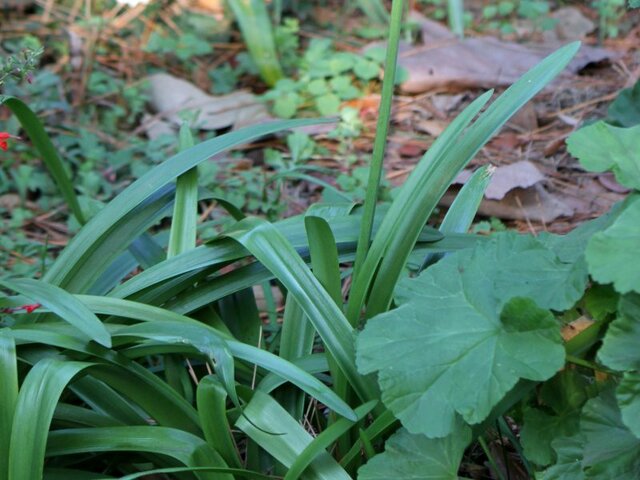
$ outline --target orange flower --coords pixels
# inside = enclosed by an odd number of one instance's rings
[[[8,145],[7,140],[12,137],[9,133],[5,132],[0,132],[0,149],[4,150],[5,152],[8,148]]]

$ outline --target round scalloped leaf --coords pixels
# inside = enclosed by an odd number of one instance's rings
[[[554,460],[554,454],[551,444],[552,440],[559,436],[575,434],[579,427],[579,412],[571,412],[564,415],[550,415],[539,409],[531,408],[524,411],[524,424],[521,430],[521,441],[525,456],[529,460],[539,465],[548,465]]]
[[[422,435],[414,435],[402,428],[386,441],[384,452],[375,456],[365,465],[358,470],[358,480],[386,480],[396,478],[418,480],[458,480],[458,470],[464,452],[471,439],[471,433],[468,428],[464,427],[457,430],[449,436],[441,439],[430,439]]]
[[[469,424],[480,423],[520,378],[541,381],[552,377],[564,364],[564,350],[561,343],[558,324],[551,313],[538,307],[531,299],[514,298],[506,304],[501,314],[469,299],[460,284],[458,291],[448,292],[432,284],[425,286],[424,295],[412,302],[370,320],[357,340],[357,362],[360,373],[370,373],[377,370],[384,403],[410,432],[424,434],[430,437],[441,437],[449,435],[459,423],[458,414]]]
[[[611,170],[619,183],[629,188],[640,190],[640,125],[630,128],[618,128],[601,121],[594,124],[581,128],[571,135],[567,140],[568,151],[589,171],[600,172]]]
[[[601,283],[613,283],[616,290],[622,293],[627,293],[631,291],[640,292],[640,248],[640,227],[640,195],[628,203],[627,207],[609,228],[592,236],[587,246],[586,255],[589,271],[594,279]]]
[[[370,319],[357,339],[357,365],[362,374],[378,371],[383,401],[411,433],[423,433],[430,437],[448,436],[463,419],[472,425],[484,420],[491,410],[520,378],[542,381],[549,378],[563,366],[564,358],[558,324],[551,313],[539,307],[559,309],[568,308],[583,294],[587,270],[582,262],[562,263],[553,252],[532,237],[507,233],[498,235],[473,250],[458,252],[445,258],[416,278],[402,280],[397,287],[395,301],[401,307]]]
[[[584,480],[585,476],[582,467],[582,455],[584,447],[584,439],[582,435],[578,434],[571,437],[559,437],[551,442],[551,446],[555,450],[557,457],[556,464],[547,469],[542,476],[543,480]]]
[[[607,114],[609,123],[615,123],[623,127],[632,127],[640,124],[640,81],[637,81],[633,87],[622,90],[614,101],[609,106]],[[630,0],[630,7],[634,0]],[[638,1],[640,5],[640,0],[636,0]]]
[[[434,283],[443,288],[461,288],[477,302],[496,302],[499,310],[506,301],[516,296],[533,298],[539,307],[560,311],[570,308],[583,296],[588,278],[586,265],[581,257],[563,258],[558,255],[553,247],[548,247],[534,237],[510,232],[493,235],[489,241],[472,249],[458,252],[445,258],[416,280],[405,282],[395,291],[395,303],[406,303],[421,294],[423,287],[421,278],[427,275],[437,279]],[[463,286],[457,287],[450,280],[459,279]]]
[[[598,353],[600,361],[605,365],[613,369],[621,371],[640,370],[640,350],[638,347],[640,344],[640,295],[636,294],[629,294],[621,298],[618,307],[618,317],[611,323],[603,340],[603,344]]]
[[[607,390],[597,397],[587,402],[583,410],[580,426],[585,438],[582,464],[587,478],[598,479],[633,479],[640,478],[640,440],[633,435],[624,424],[613,391]]]
[[[621,412],[622,419],[624,423],[636,437],[640,438],[640,373],[636,372],[627,372],[616,390],[616,396]]]

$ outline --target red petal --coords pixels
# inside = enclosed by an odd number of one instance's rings
[[[42,305],[38,303],[34,304],[25,305],[22,307],[28,314],[41,307]]]

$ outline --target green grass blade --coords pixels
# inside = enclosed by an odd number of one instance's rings
[[[94,453],[116,451],[144,452],[163,455],[173,458],[188,467],[227,467],[220,455],[209,447],[204,440],[189,433],[173,428],[154,426],[122,426],[114,427],[59,430],[50,433],[46,453],[49,457],[85,453]],[[204,480],[234,480],[231,475],[201,472],[195,475]],[[23,478],[38,478],[36,477],[19,477]]]
[[[52,423],[56,428],[73,428],[119,426],[124,424],[114,418],[97,412],[87,408],[60,402],[58,403],[54,412]]]
[[[326,348],[331,354],[355,391],[364,401],[377,397],[377,390],[372,382],[358,373],[355,364],[355,352],[353,340],[354,331],[341,310],[311,272],[305,263],[284,236],[272,225],[265,221],[255,218],[246,218],[232,227],[226,234],[240,243],[248,250],[278,278],[301,307],[322,339]]]
[[[35,147],[41,155],[42,160],[53,178],[63,197],[73,214],[80,224],[84,224],[86,220],[82,211],[73,187],[73,183],[69,177],[63,163],[42,124],[34,112],[23,102],[19,99],[14,97],[0,95],[0,106],[5,105],[14,113]]]
[[[389,22],[389,15],[384,5],[381,0],[358,0],[358,6],[373,23],[381,25],[387,25]]]
[[[106,384],[90,375],[86,375],[83,377],[75,380],[68,388],[73,392],[94,411],[101,415],[114,419],[121,424],[130,425],[146,425],[146,418],[137,410],[133,407],[132,403]]]
[[[338,249],[333,234],[329,225],[323,218],[314,216],[305,216],[305,226],[307,233],[311,262],[312,271],[322,285],[337,305],[342,307],[341,278],[339,266]]]
[[[179,176],[176,182],[176,198],[174,206],[167,257],[171,257],[193,248],[196,246],[196,231],[198,215],[197,213],[198,191],[198,170],[194,167],[185,173]],[[181,126],[179,137],[179,151],[186,150],[194,145],[194,140],[188,125],[186,123]]]
[[[227,394],[225,389],[215,376],[209,375],[200,380],[197,391],[197,407],[206,441],[215,450],[219,453],[228,465],[236,467],[240,467],[241,463],[238,455],[238,451],[232,436],[230,426],[227,420],[226,408]]]
[[[77,295],[76,297],[96,313],[133,319],[151,323],[146,329],[144,324],[123,328],[114,334],[114,338],[136,335],[152,335],[161,336],[166,340],[173,336],[191,337],[195,341],[202,341],[207,338],[213,343],[212,336],[217,336],[221,341],[225,340],[232,355],[251,364],[255,364],[286,379],[346,418],[353,418],[354,412],[327,387],[315,378],[291,363],[257,347],[234,341],[220,332],[197,321],[161,308],[130,301],[97,296]],[[81,342],[74,343],[67,337],[61,337],[62,343],[55,343],[56,346],[89,353]],[[23,338],[28,331],[24,329],[14,330],[14,335]],[[30,332],[41,336],[34,340],[48,343],[41,337],[46,332]],[[178,397],[182,403],[184,400]]]
[[[218,303],[218,308],[220,316],[229,330],[234,336],[238,340],[251,345],[257,345],[261,342],[262,329],[262,322],[260,318],[253,289],[249,287],[239,291],[231,293],[221,298]]]
[[[203,467],[177,467],[173,468],[168,468],[156,469],[120,477],[119,480],[133,480],[144,477],[151,477],[159,474],[191,472],[200,472],[226,473],[237,476],[234,478],[239,478],[253,480],[274,480],[274,477],[243,469],[233,468]]]
[[[44,473],[43,480],[109,480],[117,477],[108,476],[108,475],[68,468],[52,468],[45,468]]]
[[[174,198],[174,185],[168,185],[154,193],[113,225],[99,240],[92,244],[85,250],[82,257],[78,257],[78,261],[69,280],[61,285],[45,276],[44,279],[71,292],[86,292],[90,290],[95,293],[106,293],[106,291],[96,288],[95,284],[109,267],[115,262],[120,255],[130,247],[135,252],[138,237],[148,229],[170,213]],[[74,239],[82,235],[87,228],[83,228]],[[145,260],[152,262],[154,260],[145,254]],[[157,252],[148,250],[146,254],[152,254]],[[88,228],[93,228],[91,221]],[[65,256],[66,248],[61,255]]]
[[[207,244],[167,260],[137,275],[121,286],[115,289],[110,295],[122,298],[129,297],[142,290],[156,285],[181,274],[209,267],[216,266],[245,257],[249,254],[242,246],[226,238],[219,238]],[[337,244],[347,249],[348,245],[357,241],[361,216],[345,214],[328,219]],[[295,248],[308,248],[308,241],[303,222],[304,217],[298,216],[278,222],[274,224]],[[431,227],[424,227],[420,236],[420,240],[426,242],[436,242],[442,239],[442,234]],[[376,216],[374,227],[374,233],[382,221],[382,213]],[[320,213],[313,214],[320,217]]]
[[[143,233],[138,238],[134,239],[130,245],[128,250],[135,258],[142,268],[146,269],[166,259],[167,255],[162,247],[155,240],[149,233]]]
[[[98,213],[74,238],[45,275],[45,279],[51,283],[64,287],[72,284],[74,288],[68,290],[87,288],[83,275],[95,275],[91,272],[84,272],[83,266],[106,234],[128,213],[156,192],[182,174],[188,171],[212,156],[239,145],[250,142],[256,138],[283,130],[306,125],[328,122],[328,120],[307,119],[297,120],[279,121],[247,127],[209,140],[177,154],[148,172],[127,188]]]
[[[154,419],[160,425],[177,428],[195,434],[202,434],[196,410],[188,402],[162,380],[144,367],[127,359],[119,358],[116,365],[99,365],[92,368],[91,373],[94,377],[104,382],[122,395],[138,405]]]
[[[361,436],[370,440],[373,441],[379,438],[384,434],[396,429],[399,422],[389,410],[386,410],[383,414],[379,416],[366,428]],[[340,464],[344,467],[350,466],[358,457],[365,446],[361,440],[354,444],[350,451],[340,460]]]
[[[137,404],[161,425],[178,428],[197,434],[201,433],[197,412],[187,401],[161,379],[146,368],[124,356],[94,344],[88,344],[85,340],[73,336],[74,331],[68,324],[48,322],[46,329],[40,328],[40,324],[12,328],[11,333],[17,344],[28,344],[33,343],[52,346],[83,353],[95,359],[99,359],[106,364],[93,366],[91,370],[92,376],[104,382],[128,399]],[[89,404],[100,401],[100,398],[87,399],[85,395],[84,400]],[[91,391],[85,390],[85,394],[92,395]],[[138,422],[135,418],[126,422]]]
[[[405,197],[404,191],[393,201],[400,209],[414,202],[421,204],[421,210],[411,217],[406,211],[401,215],[399,228],[393,232],[389,245],[380,264],[380,268],[372,287],[366,314],[370,317],[386,310],[390,302],[394,286],[398,279],[418,236],[420,230],[444,193],[457,174],[510,118],[536,94],[563,70],[579,49],[580,43],[574,42],[554,52],[529,71],[510,87],[493,103],[487,109],[456,143],[446,150],[443,156],[434,163],[435,175],[427,180],[427,201],[423,203],[422,199]],[[408,195],[415,193],[407,190]]]
[[[317,374],[325,372],[328,370],[328,365],[325,354],[312,354],[290,360],[292,364],[306,372],[313,374]],[[266,393],[270,393],[277,388],[285,383],[287,381],[274,373],[268,373],[255,388]]]
[[[281,330],[280,341],[279,356],[285,360],[292,361],[310,354],[313,349],[316,331],[292,295],[287,295]],[[294,418],[299,421],[302,421],[304,410],[304,403],[305,397],[303,393],[295,391],[291,388],[284,388],[277,392],[275,397],[279,402],[289,413]]]
[[[433,178],[438,181],[437,185],[442,189],[441,184],[448,180],[439,178],[449,174],[442,168],[436,168],[439,160],[480,111],[492,94],[490,90],[478,98],[462,111],[436,140],[429,150],[424,155],[401,189],[399,194],[392,204],[374,238],[369,252],[357,278],[354,278],[348,302],[347,316],[354,325],[358,320],[364,301],[380,262],[394,236],[402,229],[402,233],[406,234],[408,229],[424,225],[431,212],[424,212],[424,208],[431,204],[435,204],[439,199],[438,193],[433,192]],[[389,287],[393,289],[395,284]]]
[[[313,273],[339,308],[343,308],[338,250],[331,228],[323,218],[310,215],[306,215],[305,224],[309,245]],[[349,398],[350,393],[347,380],[334,358],[329,355],[328,359],[334,390],[341,398],[345,399]],[[332,415],[329,420],[332,423],[337,419]]]
[[[452,32],[460,38],[464,38],[464,0],[448,0],[448,16],[449,26]]]
[[[36,364],[30,371],[25,378],[18,395],[12,429],[8,460],[9,466],[9,479],[14,480],[42,478],[43,472],[45,451],[51,420],[57,403],[67,383],[81,371],[92,364],[87,363],[64,361],[53,359],[44,359]]]
[[[176,194],[166,258],[170,258],[196,247],[196,240],[198,213],[197,209],[198,203],[198,168],[194,167],[176,179]],[[193,398],[193,389],[190,378],[185,367],[183,359],[180,355],[167,355],[163,357],[166,381],[188,401],[192,404]],[[179,151],[183,151],[194,146],[194,140],[188,123],[182,123],[179,133]],[[220,377],[224,378],[233,378],[233,363],[230,357],[224,363],[226,370]],[[234,389],[233,383],[227,387]],[[237,398],[234,392],[233,398]]]
[[[395,83],[395,77],[404,6],[404,0],[395,0],[392,4],[391,21],[385,61],[385,75],[383,81],[380,104],[373,149],[365,198],[355,260],[353,278],[358,279],[360,268],[366,259],[371,238],[380,184],[383,172],[383,163],[391,115],[391,108]]]
[[[0,389],[0,480],[8,480],[8,461],[11,433],[15,407],[17,402],[18,394],[17,360],[15,342],[13,338],[0,329],[0,377],[2,385]]]
[[[268,14],[266,3],[262,0],[228,0],[229,5],[237,21],[250,54],[256,65],[264,81],[270,86],[274,86],[277,81],[284,76],[277,56],[275,42],[271,25],[271,20]]]
[[[448,210],[439,228],[442,233],[465,233],[471,225],[479,207],[486,189],[490,183],[494,168],[488,165],[482,167],[475,171],[458,193],[452,204]]]
[[[314,459],[324,452],[356,423],[346,419],[340,419],[323,431],[309,444],[305,448],[297,457],[284,478],[284,480],[297,480]],[[355,409],[356,414],[358,417],[358,421],[362,420],[369,412],[371,412],[378,402],[377,400],[373,400]]]
[[[484,195],[484,193],[490,182],[494,168],[488,165],[477,169],[460,190],[447,212],[441,224],[439,229],[443,234],[450,233],[466,233],[470,227],[477,212]],[[424,269],[427,265],[436,262],[445,255],[442,252],[437,254],[430,254],[426,256],[420,270]]]
[[[233,356],[264,368],[288,380],[341,415],[351,419],[355,416],[352,409],[337,396],[329,388],[313,377],[292,364],[264,350],[239,342],[227,340],[229,350]],[[114,339],[121,337],[138,337],[158,340],[164,343],[171,343],[184,347],[189,345],[203,350],[209,345],[224,341],[218,332],[213,329],[193,320],[179,322],[162,320],[161,315],[156,315],[156,321],[125,327],[114,333]]]
[[[15,279],[10,281],[0,281],[0,284],[25,296],[33,299],[44,306],[83,333],[90,339],[108,348],[112,347],[109,333],[101,321],[85,305],[63,289],[38,280],[28,279]]]
[[[313,440],[309,433],[274,400],[264,392],[256,391],[244,411],[247,418],[240,416],[235,425],[260,446],[286,467],[290,467],[304,450]],[[349,476],[327,452],[322,452],[310,463],[311,478],[333,480],[350,480]]]

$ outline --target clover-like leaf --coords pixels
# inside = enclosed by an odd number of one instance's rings
[[[630,128],[620,128],[601,121],[594,124],[581,128],[571,135],[567,140],[568,151],[589,171],[600,172],[611,170],[620,184],[633,189],[640,189],[640,125]]]
[[[464,452],[471,439],[471,432],[467,427],[463,427],[447,437],[439,439],[430,439],[422,435],[415,435],[402,428],[386,441],[384,452],[375,456],[358,471],[358,480],[386,480],[395,478],[400,479],[425,480],[458,480],[458,470]]]
[[[638,247],[640,243],[640,196],[634,196],[609,228],[592,236],[587,246],[586,255],[589,271],[594,279],[602,283],[613,283],[616,290],[622,293],[627,293],[631,291],[640,292],[640,251]],[[640,136],[640,130],[636,133]]]
[[[624,424],[613,391],[607,390],[597,397],[589,401],[584,407],[580,424],[582,433],[585,437],[582,465],[587,478],[600,479],[625,479],[640,478],[640,439],[634,436]]]
[[[563,366],[564,358],[558,324],[552,314],[538,305],[546,307],[573,304],[577,289],[569,280],[575,274],[553,254],[534,239],[513,234],[500,235],[475,249],[450,255],[416,278],[401,281],[396,291],[396,301],[401,307],[370,319],[357,340],[357,365],[362,374],[378,371],[383,401],[411,433],[423,433],[430,437],[446,437],[459,425],[461,416],[468,423],[474,424],[484,420],[493,408],[520,378],[538,381],[549,379]],[[525,295],[538,299],[537,303],[527,298],[513,298]]]

